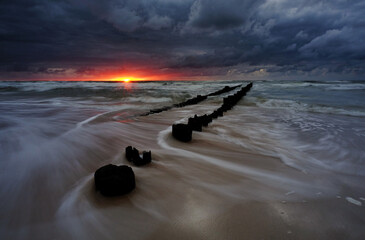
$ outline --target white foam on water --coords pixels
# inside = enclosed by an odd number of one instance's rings
[[[100,116],[104,115],[105,114],[107,113],[101,113],[99,114],[98,114],[87,119],[81,122],[77,123],[77,128],[79,128],[88,123],[94,120]]]
[[[218,134],[235,144],[254,149],[263,154],[277,156],[287,164],[291,166],[305,171],[305,163],[311,163],[319,167],[340,172],[357,175],[365,175],[365,170],[363,162],[363,155],[361,144],[364,138],[365,129],[361,122],[361,118],[345,116],[334,116],[297,111],[291,108],[266,109],[261,107],[249,106],[239,106],[239,112],[237,116],[230,115],[229,118],[238,118],[229,124],[239,125],[238,121],[242,122],[242,128],[235,128],[235,132],[239,132],[244,138],[240,136],[230,136],[231,134],[224,133],[219,129],[217,130]]]
[[[79,180],[70,191],[66,193],[61,202],[61,204],[58,208],[56,213],[56,217],[62,217],[75,214],[75,212],[80,211],[82,212],[89,208],[90,209],[92,208],[91,207],[89,203],[83,199],[84,196],[83,192],[86,188],[90,188],[91,183],[93,179],[93,175],[89,175]]]
[[[284,194],[287,195],[287,196],[295,193],[295,191],[290,191]]]
[[[328,90],[365,90],[365,84],[359,84],[361,83],[356,84],[352,83],[354,84],[337,84],[327,87]]]
[[[359,201],[351,197],[346,197],[345,199],[350,203],[351,203],[358,206],[362,206],[362,203]]]
[[[346,109],[338,107],[334,107],[312,104],[306,103],[298,101],[293,100],[279,99],[261,99],[254,97],[248,97],[249,102],[253,103],[257,106],[264,108],[275,109],[282,109],[294,111],[321,113],[334,114],[359,117],[365,117],[365,111],[360,109]]]
[[[126,102],[135,102],[152,103],[162,103],[166,102],[167,103],[172,102],[172,100],[171,98],[163,97],[128,97],[123,100]]]
[[[235,109],[239,110],[234,114],[225,116],[225,125],[229,126],[230,131],[221,127],[215,127],[214,123],[211,128],[215,130],[220,137],[229,142],[254,151],[263,155],[272,156],[281,159],[283,163],[306,174],[308,165],[313,166],[313,165],[325,168],[327,165],[312,156],[302,151],[301,149],[306,147],[306,145],[295,140],[281,123],[274,122],[269,117],[263,116],[261,110],[253,107],[245,107],[239,106]]]
[[[279,188],[283,187],[285,190],[288,186],[295,187],[297,190],[294,192],[300,191],[301,193],[305,192],[309,192],[314,186],[310,183],[301,181],[300,179],[291,178],[291,177],[280,174],[276,172],[272,172],[264,169],[252,167],[248,165],[235,163],[225,160],[214,157],[212,157],[186,150],[182,148],[178,148],[174,147],[169,144],[168,139],[171,133],[172,128],[170,127],[160,132],[159,132],[157,140],[159,145],[164,149],[172,151],[176,154],[178,154],[183,157],[189,159],[188,161],[203,161],[206,163],[211,164],[217,167],[222,168],[222,170],[230,171],[255,180],[265,185],[270,185],[275,188]],[[202,181],[196,182],[201,186],[209,187],[211,189],[215,189],[216,191],[220,191],[218,186],[209,184]],[[230,192],[229,187],[224,186],[224,190],[227,194],[232,196],[237,195],[233,192]],[[330,186],[324,187],[329,189]],[[281,184],[285,182],[285,185]]]

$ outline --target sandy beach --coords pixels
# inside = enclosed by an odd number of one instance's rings
[[[73,144],[73,134],[81,135],[85,143],[91,138],[97,137],[98,132],[107,131],[94,145],[86,144],[74,151],[64,151],[63,157],[77,160],[81,167],[56,161],[46,162],[47,168],[37,168],[36,164],[25,172],[29,179],[19,191],[24,191],[24,198],[11,198],[2,209],[2,224],[1,233],[4,239],[188,239],[362,239],[365,233],[363,199],[364,187],[360,184],[364,178],[336,174],[311,164],[297,163],[285,164],[281,159],[266,152],[261,153],[259,145],[244,145],[248,136],[245,132],[250,131],[251,123],[266,125],[265,119],[245,116],[245,111],[256,111],[253,107],[237,106],[223,117],[216,120],[201,132],[194,132],[192,141],[186,144],[178,141],[171,136],[171,125],[175,122],[184,122],[191,114],[208,112],[215,108],[214,103],[186,107],[148,116],[137,117],[131,121],[117,122],[118,112],[87,120],[80,129],[65,133],[62,140],[64,149]],[[125,158],[124,148],[129,145],[144,150],[152,150],[153,162],[143,167],[133,167],[136,177],[137,188],[126,196],[107,198],[95,192],[93,174],[97,168],[109,163],[130,165]],[[275,139],[262,137],[261,144],[275,144]],[[354,202],[345,197],[362,198]]]

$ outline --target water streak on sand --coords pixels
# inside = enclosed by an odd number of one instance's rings
[[[171,126],[158,134],[158,144],[164,149],[172,151],[176,154],[187,159],[187,162],[192,161],[196,162],[202,161],[212,165],[232,172],[237,173],[242,176],[251,178],[252,179],[263,184],[268,184],[276,188],[291,186],[302,190],[302,193],[311,191],[313,188],[312,183],[302,181],[297,178],[292,178],[287,175],[278,174],[278,173],[259,168],[254,168],[249,166],[242,163],[239,164],[226,160],[208,156],[194,152],[184,149],[184,143],[180,143],[175,140],[171,138]],[[205,184],[203,180],[202,182],[195,183],[201,185],[210,186],[209,184]],[[325,187],[328,192],[332,191],[330,185]],[[170,143],[174,143],[178,143],[178,147],[173,147]],[[186,144],[194,144],[193,142],[191,143],[185,143]],[[223,149],[224,147],[222,144],[221,146]],[[228,190],[229,188],[227,185],[226,187]],[[283,182],[286,185],[282,185]]]
[[[351,197],[346,197],[346,199],[348,202],[358,206],[362,206],[362,203],[359,201]]]

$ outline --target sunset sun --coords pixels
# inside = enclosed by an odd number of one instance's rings
[[[133,77],[118,77],[116,78],[110,79],[113,81],[117,81],[127,83],[133,81],[140,81],[144,79]]]

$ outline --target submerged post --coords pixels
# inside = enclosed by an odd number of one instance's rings
[[[192,128],[187,124],[173,124],[172,129],[172,134],[174,138],[180,141],[187,142],[191,141],[192,137]]]

